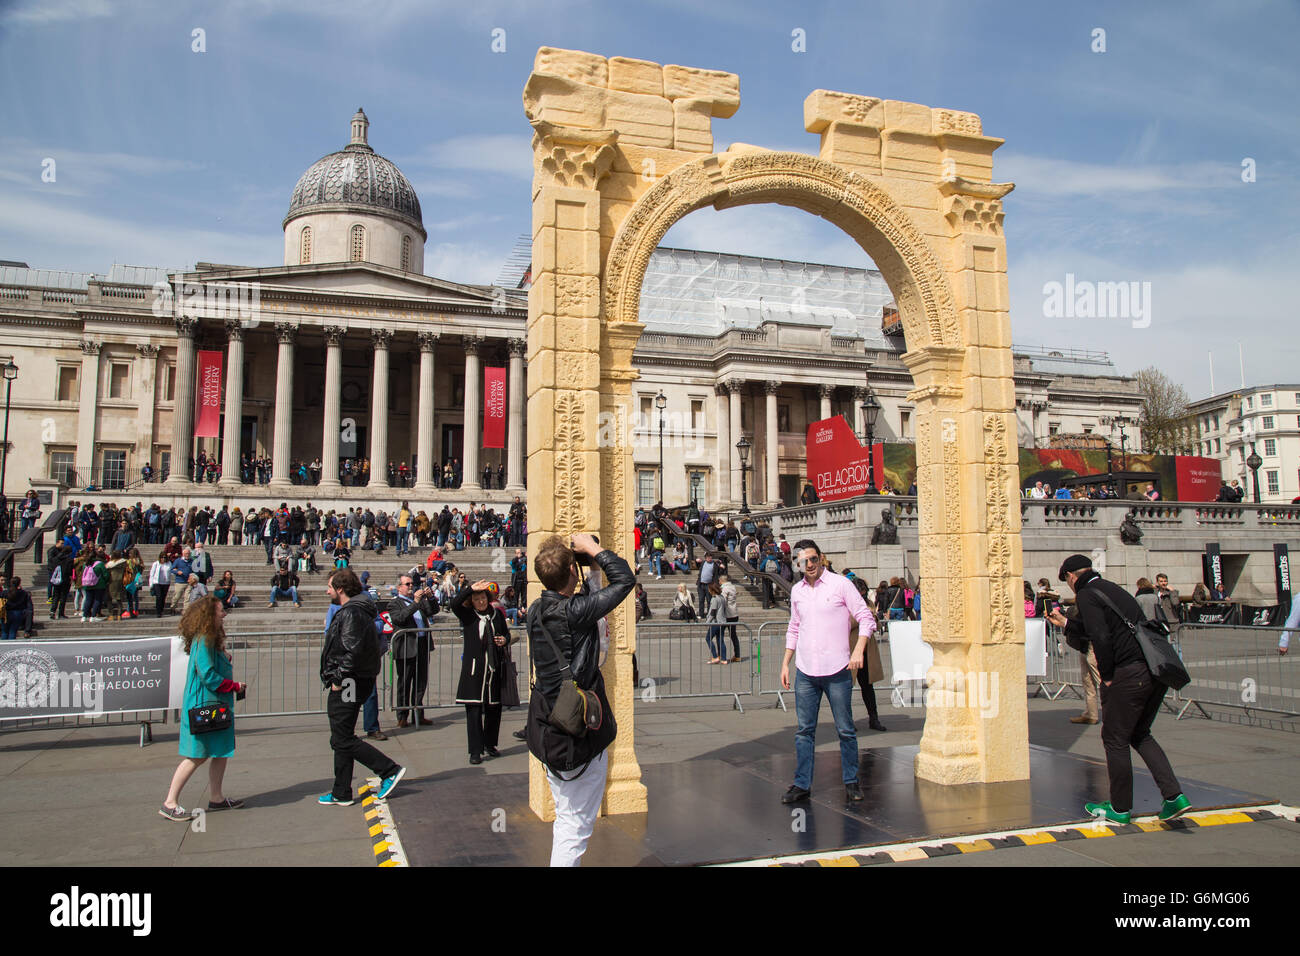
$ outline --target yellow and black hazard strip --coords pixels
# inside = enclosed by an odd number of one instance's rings
[[[410,866],[398,837],[396,826],[386,801],[378,797],[380,782],[379,778],[371,777],[359,790],[366,824],[377,864],[382,867],[405,867]]]
[[[1264,806],[1194,812],[1170,821],[1161,821],[1154,817],[1137,819],[1129,824],[1095,821],[1041,829],[1029,829],[961,838],[955,840],[918,842],[885,847],[864,848],[859,852],[846,854],[842,851],[751,861],[746,865],[836,867],[850,867],[905,862],[945,856],[954,856],[1010,847],[1030,846],[1162,831],[1187,831],[1222,825],[1283,819],[1297,822],[1300,809],[1279,804]]]

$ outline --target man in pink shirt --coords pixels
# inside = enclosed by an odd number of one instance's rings
[[[858,781],[858,748],[852,713],[853,672],[861,668],[867,641],[875,629],[874,617],[850,580],[825,568],[824,558],[815,542],[805,538],[794,545],[796,565],[804,575],[791,592],[791,615],[781,673],[782,688],[791,689],[790,664],[793,659],[796,665],[794,685],[797,721],[795,782],[781,798],[786,805],[809,798],[814,760],[816,728],[823,692],[829,700],[840,742],[842,773],[847,801],[863,800]],[[854,619],[858,625],[857,640],[850,654],[848,634]]]

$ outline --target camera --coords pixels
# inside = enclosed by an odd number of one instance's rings
[[[586,568],[591,566],[592,560],[589,555],[579,553],[576,550],[572,552],[575,560],[578,566]],[[600,542],[599,537],[592,533],[592,537],[598,545]]]

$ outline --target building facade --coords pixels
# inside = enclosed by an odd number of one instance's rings
[[[34,485],[62,495],[92,486],[109,491],[137,486],[146,464],[167,479],[152,494],[192,494],[190,461],[201,452],[222,464],[218,494],[239,494],[242,457],[271,458],[273,491],[289,493],[303,464],[320,462],[321,479],[313,500],[345,493],[340,462],[370,460],[369,495],[460,499],[481,492],[486,465],[494,491],[522,493],[524,480],[527,290],[451,282],[422,275],[425,237],[418,197],[400,170],[369,147],[369,121],[360,109],[352,118],[348,145],[314,163],[296,183],[284,221],[284,263],[266,268],[201,263],[188,271],[114,266],[107,275],[44,272],[19,266],[0,266],[0,363],[15,363],[5,492],[12,500]],[[862,404],[869,388],[883,406],[873,433],[878,441],[913,441],[912,379],[901,357],[907,348],[889,290],[877,271],[660,247],[649,264],[640,305],[644,331],[633,358],[640,374],[626,420],[608,426],[627,429],[635,454],[636,502],[733,507],[745,496],[755,506],[796,502],[806,473],[805,431],[813,421],[841,413],[865,437]],[[1135,386],[1101,353],[1018,348],[1014,359],[1020,445],[1033,447],[1063,433],[1105,433],[1112,416],[1137,420],[1141,402]],[[220,434],[195,438],[196,362],[201,351],[222,353]],[[485,365],[507,369],[505,449],[481,448]],[[414,488],[389,489],[387,464],[406,465]],[[439,488],[442,469],[457,461],[465,483],[457,490]],[[744,436],[753,450],[743,471],[735,444]],[[1135,426],[1129,426],[1130,449],[1140,445]]]
[[[1252,451],[1262,459],[1258,472],[1259,496],[1262,503],[1288,503],[1300,496],[1300,384],[1268,384],[1222,393],[1190,403],[1184,429],[1186,443],[1192,453],[1220,460],[1223,479],[1240,481],[1250,501],[1254,496],[1254,477],[1247,464]]]

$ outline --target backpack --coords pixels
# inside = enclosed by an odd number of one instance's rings
[[[655,550],[662,551],[665,547],[664,539],[660,536],[655,536],[652,542],[652,548]]]
[[[98,583],[98,576],[95,571],[93,565],[87,564],[83,572],[81,582],[83,587],[95,587]]]

